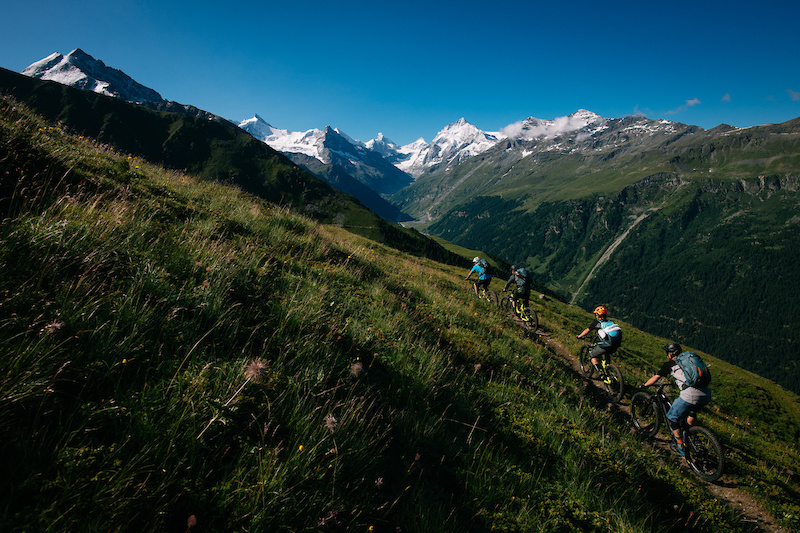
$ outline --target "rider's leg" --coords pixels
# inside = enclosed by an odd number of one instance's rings
[[[681,421],[689,412],[693,410],[693,405],[679,397],[674,400],[670,409],[667,414],[668,422],[678,445],[678,452],[682,455],[684,455],[682,434],[681,433]],[[692,417],[692,422],[694,421],[694,417]]]
[[[604,358],[606,355],[606,348],[598,346],[595,346],[590,349],[591,362],[597,369],[599,372],[601,369],[601,358]]]

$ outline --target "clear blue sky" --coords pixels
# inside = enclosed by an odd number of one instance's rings
[[[297,131],[332,126],[363,142],[381,133],[401,145],[423,136],[429,143],[439,130],[462,117],[483,130],[494,131],[528,117],[553,119],[584,108],[609,118],[638,114],[711,128],[722,123],[741,127],[785,121],[800,116],[800,4],[797,0],[626,2],[573,1],[544,3],[535,1],[455,2],[405,0],[401,2],[308,0],[197,2],[158,0],[7,0],[0,12],[0,66],[18,72],[55,51],[66,54],[77,47],[160,93],[166,99],[197,106],[237,122],[258,114],[275,127]]]

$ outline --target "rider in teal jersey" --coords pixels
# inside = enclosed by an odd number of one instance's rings
[[[477,256],[473,260],[473,266],[465,280],[469,280],[473,273],[478,273],[478,280],[474,282],[474,289],[477,294],[480,287],[483,287],[487,291],[491,280],[491,276],[488,271],[488,263]]]

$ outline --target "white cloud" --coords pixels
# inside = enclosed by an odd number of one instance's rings
[[[667,111],[665,114],[672,115],[680,113],[684,111],[690,107],[693,107],[702,103],[698,98],[695,98],[690,100],[686,100],[684,105],[682,105],[675,109]]]
[[[800,101],[800,92],[794,91],[790,89],[787,89],[792,101]]]
[[[731,101],[731,97],[729,93],[726,93],[721,99],[722,102],[729,102]]]

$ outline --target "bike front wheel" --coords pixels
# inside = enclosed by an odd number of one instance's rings
[[[724,454],[720,443],[715,435],[707,428],[694,426],[689,428],[685,434],[684,442],[687,462],[695,474],[705,481],[712,482],[718,480],[723,473],[724,461]]]
[[[653,437],[658,433],[660,422],[657,407],[651,395],[645,392],[637,392],[632,396],[630,406],[631,423],[637,434],[649,438]]]
[[[609,364],[605,366],[603,380],[605,390],[613,403],[617,403],[622,400],[624,393],[624,384],[621,372],[615,364]]]
[[[511,310],[511,303],[510,298],[506,296],[499,300],[499,306],[502,310],[507,312]]]
[[[580,371],[583,376],[588,378],[592,378],[594,374],[595,370],[593,365],[591,361],[591,357],[590,353],[591,347],[590,345],[583,345],[580,349],[578,358],[579,362]]]

